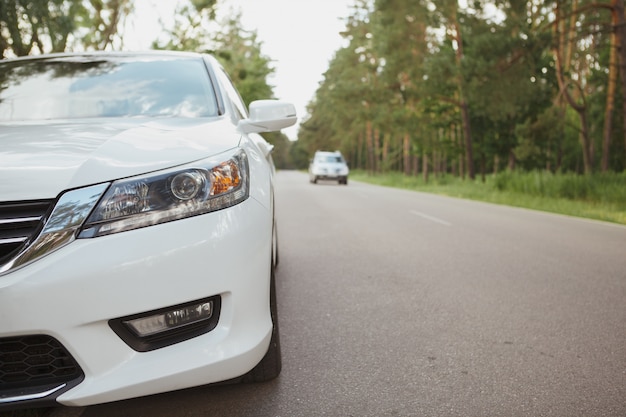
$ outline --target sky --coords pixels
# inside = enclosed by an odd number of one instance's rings
[[[345,29],[344,19],[349,15],[353,0],[218,0],[218,13],[226,14],[232,10],[241,10],[242,26],[248,30],[256,30],[263,54],[273,60],[272,64],[276,72],[268,79],[268,83],[273,86],[276,99],[294,103],[300,123],[306,116],[306,106],[313,98],[334,53],[345,44],[339,33]],[[159,21],[170,22],[178,1],[150,0],[135,0],[136,15],[128,20],[125,35],[125,49],[147,49],[159,33],[161,26]],[[298,125],[282,130],[292,141],[297,138]]]

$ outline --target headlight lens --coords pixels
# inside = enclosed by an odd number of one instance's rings
[[[235,205],[247,199],[249,195],[248,168],[247,158],[243,149],[200,161],[183,167],[113,182],[85,224],[78,238],[96,237],[131,230],[215,211]]]

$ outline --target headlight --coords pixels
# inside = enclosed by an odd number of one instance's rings
[[[87,238],[107,235],[171,221],[215,211],[235,205],[247,199],[249,195],[248,168],[247,158],[243,149],[238,151],[223,154],[182,167],[113,182],[85,223],[78,238]]]

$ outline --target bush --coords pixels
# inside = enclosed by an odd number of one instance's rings
[[[579,175],[570,173],[558,174],[542,171],[535,171],[531,172],[503,172],[493,176],[491,182],[494,189],[498,191],[527,194],[533,196],[553,198],[562,198],[580,201],[613,203],[626,205],[626,174],[622,173],[618,174],[613,173],[589,175]]]

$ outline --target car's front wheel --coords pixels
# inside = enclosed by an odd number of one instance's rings
[[[273,327],[272,334],[269,347],[267,352],[261,361],[250,371],[242,378],[242,382],[246,383],[263,382],[276,378],[280,373],[282,368],[282,364],[280,344],[278,320],[277,316],[276,293],[274,272],[274,268],[272,268],[270,284],[270,310]]]

